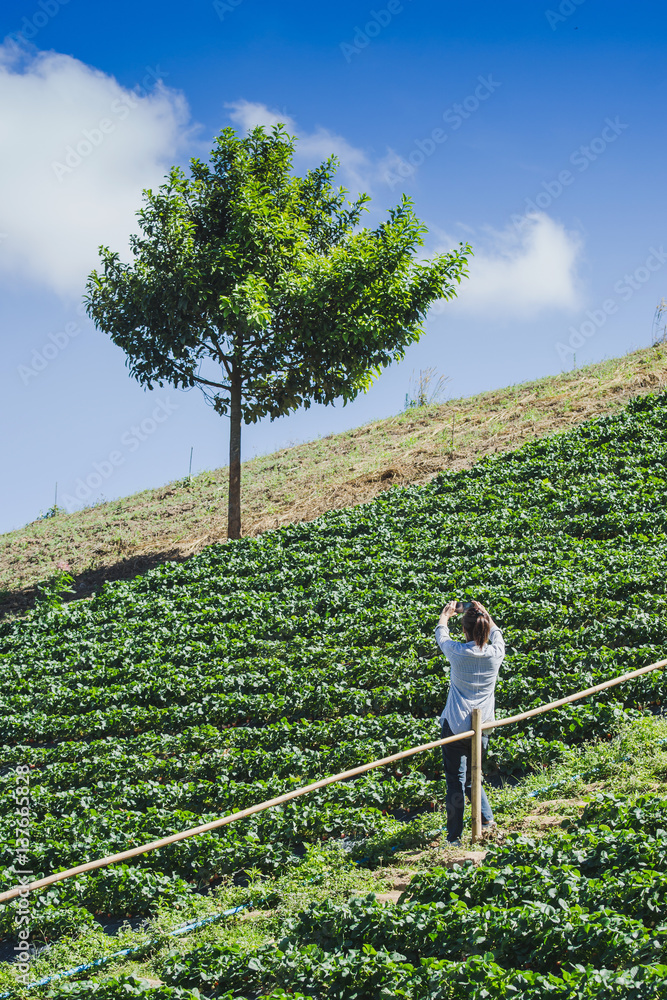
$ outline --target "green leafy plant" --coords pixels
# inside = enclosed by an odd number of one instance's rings
[[[63,564],[48,578],[37,585],[35,604],[36,613],[51,610],[63,608],[63,596],[74,593],[74,578],[68,568]]]
[[[419,338],[426,313],[433,300],[452,298],[466,269],[468,245],[422,262],[415,259],[425,231],[406,196],[375,231],[358,227],[368,194],[347,203],[344,190],[332,186],[337,162],[333,156],[302,179],[291,174],[295,140],[277,125],[269,135],[259,126],[241,139],[228,127],[219,134],[208,164],[192,159],[190,176],[174,167],[159,192],[144,191],[145,206],[138,215],[143,235],[132,237],[133,265],[121,263],[118,254],[101,247],[103,271],[90,274],[86,299],[89,316],[127,352],[131,373],[148,388],[168,382],[184,389],[196,385],[208,393],[216,412],[230,416],[229,538],[241,537],[240,483],[241,425],[268,416],[272,419],[314,402],[349,401],[368,388],[376,375]]]
[[[447,694],[446,666],[432,635],[443,600],[468,592],[484,601],[504,629],[508,652],[497,686],[498,713],[511,715],[663,657],[667,643],[666,552],[667,393],[639,400],[620,413],[456,473],[444,473],[425,486],[388,491],[374,503],[207,550],[183,564],[166,563],[134,581],[111,583],[91,599],[0,625],[0,736],[4,748],[0,795],[9,803],[18,765],[29,766],[32,865],[35,877],[191,827],[349,767],[437,738],[437,718]],[[623,775],[624,798],[592,795],[583,816],[546,838],[516,837],[490,848],[483,864],[442,869],[412,879],[408,895],[395,908],[368,897],[374,887],[317,858],[322,851],[365,865],[388,864],[403,851],[425,850],[443,823],[444,782],[439,754],[423,754],[117,867],[67,882],[35,910],[35,928],[57,948],[93,920],[155,914],[161,901],[183,915],[222,885],[232,901],[256,902],[270,931],[261,938],[192,943],[164,963],[162,989],[198,990],[207,997],[233,988],[239,996],[378,997],[653,998],[665,990],[666,799],[644,793],[663,776],[667,735],[659,717],[667,695],[665,672],[657,671],[591,699],[493,733],[485,773],[495,781],[532,775],[533,804]],[[15,884],[16,824],[11,808],[0,814],[0,887]],[[0,910],[4,937],[16,934],[15,909]],[[360,898],[317,892],[339,880]],[[513,790],[488,789],[494,805]],[[313,896],[300,888],[312,878]]]

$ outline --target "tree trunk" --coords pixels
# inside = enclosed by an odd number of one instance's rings
[[[241,537],[241,422],[242,414],[241,410],[242,388],[241,376],[235,366],[231,376],[230,409],[230,448],[229,471],[228,512],[228,539],[237,539]]]

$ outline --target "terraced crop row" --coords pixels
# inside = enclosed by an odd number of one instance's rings
[[[536,1000],[545,996],[565,1000],[645,1000],[667,996],[667,925],[663,906],[667,887],[667,800],[650,798],[631,803],[601,796],[554,846],[520,836],[493,850],[476,869],[470,862],[450,869],[436,869],[413,880],[409,890],[396,906],[379,902],[371,895],[342,905],[326,902],[312,906],[286,925],[283,940],[248,953],[232,946],[206,945],[166,958],[160,971],[167,988],[196,989],[212,997],[301,997],[369,1000],[380,997],[429,998],[436,1000],[480,1000],[491,997]],[[148,995],[167,995],[165,989]]]
[[[19,764],[30,768],[30,853],[36,876],[183,829],[342,769],[439,737],[437,722],[447,691],[446,663],[436,648],[432,631],[442,604],[452,597],[479,597],[503,628],[509,652],[496,690],[500,714],[512,714],[661,658],[667,649],[666,538],[667,395],[636,400],[624,412],[481,463],[467,472],[442,475],[425,487],[391,490],[373,503],[233,544],[212,547],[183,565],[167,564],[132,582],[109,584],[92,600],[61,605],[56,580],[46,587],[40,607],[23,621],[0,625],[0,795],[8,801]],[[225,874],[240,877],[249,866],[269,874],[301,863],[304,843],[337,836],[363,837],[392,829],[392,817],[443,805],[444,785],[439,756],[431,753],[328,789],[296,804],[150,855],[122,869],[92,875],[54,890],[35,911],[35,931],[47,940],[108,914],[120,917],[151,912],[159,898],[184,898]],[[521,774],[557,759],[564,747],[609,735],[619,719],[659,709],[665,700],[667,677],[660,671],[600,695],[594,702],[557,711],[493,735],[486,764],[489,778]],[[11,809],[0,813],[0,887],[15,884],[16,830]],[[0,910],[0,929],[10,941],[17,927],[10,907]]]

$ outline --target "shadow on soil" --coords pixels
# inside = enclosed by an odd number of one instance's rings
[[[98,593],[106,582],[121,580],[131,580],[168,561],[184,562],[192,556],[185,556],[176,547],[121,559],[114,563],[78,574],[74,574],[74,593],[63,596],[63,603],[89,598]],[[35,587],[18,590],[7,590],[0,593],[0,621],[21,616],[33,608],[37,591]]]

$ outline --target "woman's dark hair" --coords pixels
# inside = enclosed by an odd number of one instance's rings
[[[465,633],[469,640],[474,640],[477,646],[481,648],[488,642],[491,626],[489,615],[485,612],[479,610],[473,606],[465,612],[462,619],[462,623]]]

